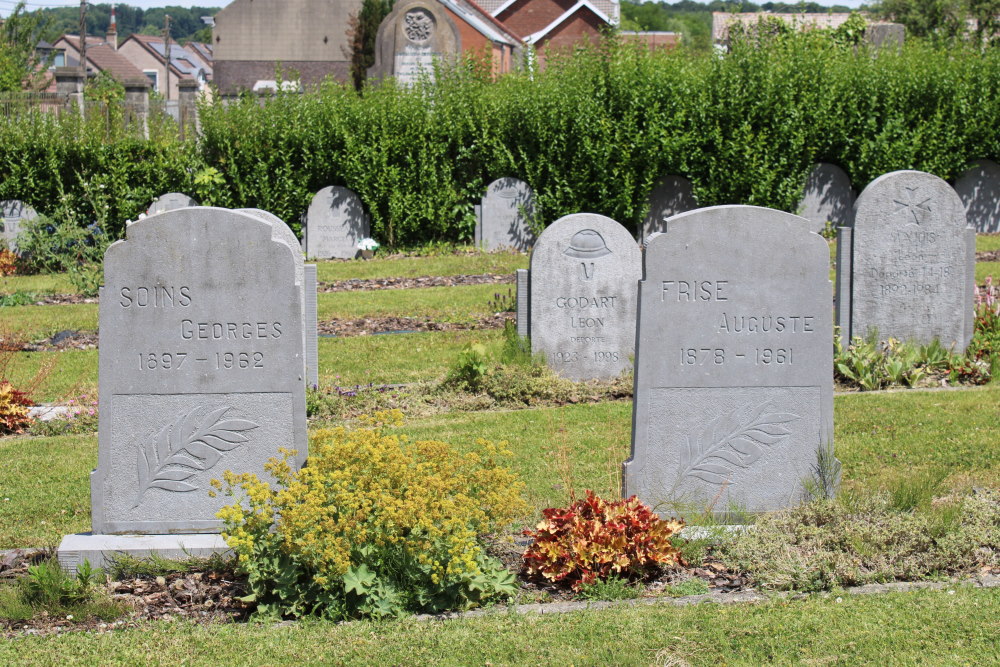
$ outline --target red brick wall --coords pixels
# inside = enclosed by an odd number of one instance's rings
[[[521,37],[525,37],[544,28],[557,19],[575,4],[575,0],[519,0],[495,17]]]

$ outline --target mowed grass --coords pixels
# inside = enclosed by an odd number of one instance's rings
[[[976,247],[976,252],[986,252],[1000,249],[1000,234],[977,234]]]
[[[513,298],[513,285],[498,284],[456,286],[329,293],[319,293],[318,298],[318,318],[320,322],[332,319],[348,319],[389,316],[423,318],[446,322],[468,322],[496,312],[496,308],[490,308],[489,303],[498,293]]]
[[[41,306],[32,305],[0,307],[0,331],[14,332],[30,341],[46,338],[57,332],[65,330],[94,330],[98,328],[98,305],[94,303],[82,303]]]
[[[975,274],[976,284],[982,284],[985,280],[987,276],[992,276],[994,280],[994,284],[1000,283],[1000,262],[977,262],[975,269]]]
[[[517,268],[528,268],[528,255],[518,253],[487,253],[478,252],[470,254],[445,254],[436,256],[420,257],[377,258],[372,260],[316,261],[318,281],[325,282],[353,279],[370,279],[394,277],[451,276],[465,274],[500,274],[513,273]]]
[[[24,276],[17,275],[13,276],[0,276],[0,294],[11,294],[17,292],[46,293],[71,294],[77,292],[66,274],[37,274]]]
[[[775,600],[760,604],[620,607],[560,614],[513,614],[501,612],[476,618],[423,622],[410,619],[391,622],[244,624],[197,626],[184,622],[147,624],[137,631],[101,633],[70,633],[42,638],[32,637],[0,643],[0,662],[22,665],[27,658],[36,664],[173,665],[177,664],[288,665],[622,665],[749,665],[778,664],[831,665],[995,664],[1000,648],[1000,590],[959,588],[948,591],[922,591],[874,596],[815,596],[794,600]]]
[[[875,490],[912,477],[917,472],[934,469],[947,471],[946,486],[997,486],[1000,476],[1000,387],[957,391],[911,391],[846,395],[835,397],[835,450],[843,465],[844,487],[853,490]],[[587,488],[603,494],[617,494],[621,464],[629,455],[631,424],[631,401],[507,411],[444,414],[411,421],[396,430],[417,439],[441,439],[461,448],[480,438],[507,442],[514,455],[512,465],[526,485],[526,495],[534,511],[565,504],[573,491],[579,498]],[[0,492],[0,548],[54,545],[64,533],[86,530],[89,523],[89,472],[96,463],[97,441],[95,436],[41,438],[15,437],[0,438],[0,461],[4,461]]]

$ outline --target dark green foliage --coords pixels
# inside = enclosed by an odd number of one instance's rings
[[[378,28],[382,21],[392,10],[394,0],[363,0],[362,6],[359,13],[349,18],[349,37],[351,44],[351,76],[356,89],[361,90],[367,78],[367,69],[375,64],[375,46]]]
[[[25,12],[25,2],[19,1],[0,24],[0,92],[19,91],[23,89],[37,89],[44,86],[44,78],[38,72],[46,68],[47,62],[35,52],[41,29],[41,20],[38,14]]]
[[[98,218],[91,193],[104,184],[107,230],[115,237],[157,195],[171,191],[194,192],[199,175],[211,174],[211,205],[264,208],[286,220],[296,230],[314,192],[327,185],[344,185],[358,193],[372,219],[372,236],[387,248],[472,239],[474,205],[490,180],[517,175],[534,187],[540,228],[564,214],[587,211],[608,215],[634,230],[645,214],[645,199],[657,179],[668,173],[689,177],[700,205],[743,203],[794,211],[812,163],[825,160],[842,166],[859,189],[879,175],[898,169],[917,169],[951,179],[974,159],[1000,157],[1000,50],[953,45],[946,48],[914,40],[899,51],[886,50],[876,56],[823,32],[737,40],[729,55],[699,54],[686,49],[654,54],[612,40],[549,60],[544,72],[510,74],[493,83],[473,65],[438,75],[438,85],[399,89],[389,83],[366,87],[361,95],[351,86],[329,83],[314,93],[251,97],[202,109],[203,140],[197,145],[158,131],[149,141],[71,119],[16,118],[0,126],[0,198],[20,198],[51,217],[57,201],[84,226]]]

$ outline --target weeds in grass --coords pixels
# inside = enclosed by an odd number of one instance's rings
[[[577,595],[584,600],[613,600],[636,599],[642,596],[643,588],[622,577],[610,577],[605,580],[597,580],[593,582],[582,584]]]
[[[79,621],[96,618],[107,621],[120,617],[126,613],[126,606],[110,599],[100,584],[104,573],[91,567],[86,560],[78,569],[76,577],[69,576],[54,558],[29,567],[28,575],[8,584],[0,584],[0,619],[11,621],[25,621],[43,615]]]
[[[754,530],[744,531],[719,544],[718,554],[727,565],[748,573],[756,585],[766,588],[810,591],[898,580],[916,580],[1000,566],[1000,493],[992,490],[964,497],[939,498],[926,502],[926,491],[903,494],[895,498],[888,492],[861,495],[855,494],[833,500],[818,500],[791,510],[758,517]],[[933,488],[934,478],[931,474],[923,488]],[[912,507],[902,511],[893,506]]]
[[[234,572],[237,565],[236,560],[232,557],[216,554],[206,557],[196,557],[192,556],[182,559],[168,559],[153,553],[147,557],[139,558],[122,552],[110,559],[107,570],[111,578],[115,580],[156,577],[179,573],[206,572]]]
[[[710,589],[708,583],[702,579],[695,576],[675,584],[670,585],[664,588],[664,593],[670,597],[681,597],[707,594]]]
[[[89,395],[82,395],[77,398],[68,400],[68,411],[57,415],[48,420],[38,419],[31,424],[29,431],[33,436],[54,436],[97,432],[98,426],[98,399]]]
[[[39,298],[37,294],[33,292],[21,291],[17,291],[10,294],[6,294],[0,295],[0,307],[10,307],[28,305],[35,303]]]
[[[487,307],[489,311],[495,313],[516,312],[517,302],[516,294],[515,296],[509,287],[506,294],[499,292],[494,293],[494,297],[487,302]]]
[[[887,489],[888,497],[888,508],[893,511],[904,512],[911,512],[917,510],[924,510],[930,507],[932,500],[942,493],[944,481],[949,475],[948,470],[938,469],[931,469],[912,472],[906,476],[894,478],[889,484]]]

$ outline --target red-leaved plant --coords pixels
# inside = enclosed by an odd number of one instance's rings
[[[575,502],[565,509],[543,509],[543,518],[534,531],[526,530],[524,534],[535,539],[523,556],[526,574],[530,577],[541,577],[551,582],[570,586],[577,591],[583,585],[606,579],[612,575],[630,579],[641,578],[660,566],[679,562],[679,553],[668,540],[685,525],[682,521],[661,519],[635,496],[624,500],[606,501],[588,490],[586,498]]]

